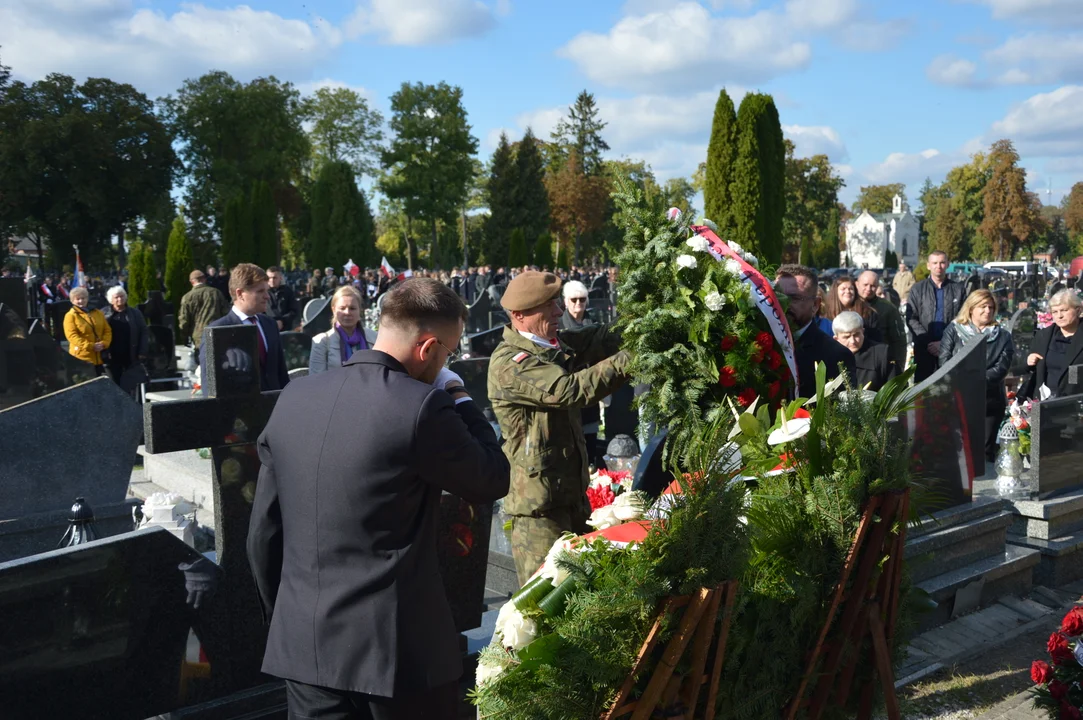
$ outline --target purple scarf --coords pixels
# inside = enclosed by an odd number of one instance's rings
[[[360,322],[355,328],[352,334],[347,335],[341,326],[336,324],[336,330],[340,338],[341,352],[341,361],[344,365],[356,350],[368,349],[367,342]]]

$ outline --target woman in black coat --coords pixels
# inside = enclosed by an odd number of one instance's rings
[[[1050,309],[1054,324],[1035,333],[1027,360],[1032,371],[1021,392],[1021,397],[1025,399],[1038,397],[1040,386],[1044,385],[1057,396],[1083,393],[1083,387],[1069,384],[1068,366],[1083,363],[1083,333],[1078,333],[1082,302],[1074,290],[1059,291],[1050,299]]]
[[[996,322],[996,301],[990,290],[978,289],[968,295],[954,321],[946,328],[940,344],[939,363],[942,367],[955,355],[960,354],[968,341],[977,336],[984,337],[986,354],[986,459],[991,462],[995,460],[997,445],[997,436],[1006,408],[1006,393],[1004,384],[1014,353],[1014,347],[1010,333]]]

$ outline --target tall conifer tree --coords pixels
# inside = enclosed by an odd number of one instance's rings
[[[730,186],[732,215],[732,239],[769,263],[780,263],[782,248],[782,224],[785,213],[785,148],[777,111],[770,96],[757,93],[745,95],[737,115],[737,154]]]
[[[337,267],[343,265],[350,259],[363,266],[371,260],[375,263],[375,225],[365,196],[357,186],[353,169],[347,161],[328,162],[322,167],[313,188],[311,210],[312,223],[309,238],[308,255],[312,264],[318,267],[329,265]]]
[[[537,236],[534,251],[533,264],[541,268],[548,267],[551,271],[554,266],[554,261],[552,249],[552,237],[548,232],[544,232]]]
[[[527,128],[523,138],[519,143],[515,155],[516,206],[519,214],[517,226],[522,227],[527,238],[535,238],[548,231],[550,220],[550,211],[548,193],[544,182],[545,174],[544,162],[536,140],[531,129]]]
[[[502,133],[497,147],[492,156],[488,189],[490,214],[486,221],[485,228],[486,238],[485,261],[496,266],[509,261],[509,245],[511,233],[517,226],[519,212],[517,202],[520,191],[518,187],[518,169],[515,156],[509,143],[506,134]]]
[[[731,214],[731,192],[730,188],[736,156],[736,114],[733,102],[724,88],[720,93],[716,103],[707,157],[704,185],[705,216],[717,224],[724,236],[734,229]]]
[[[188,277],[194,267],[191,248],[187,237],[186,224],[183,215],[178,214],[174,220],[168,241],[166,255],[165,283],[167,290],[166,299],[173,303],[175,307],[179,308],[180,300],[190,287]]]
[[[560,120],[552,134],[552,140],[560,147],[563,158],[567,157],[569,150],[575,149],[582,166],[582,172],[587,175],[598,175],[602,173],[603,167],[602,153],[610,148],[601,135],[601,131],[606,127],[607,123],[599,119],[597,106],[593,95],[584,89],[577,97],[575,104],[569,107],[568,116]]]
[[[263,180],[253,183],[249,204],[251,216],[252,262],[263,268],[278,265],[278,228],[277,211],[269,184]]]

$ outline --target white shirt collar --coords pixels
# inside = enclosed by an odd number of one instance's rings
[[[541,347],[548,349],[559,349],[559,342],[555,339],[549,340],[526,331],[518,330],[519,334]]]
[[[232,306],[232,311],[237,317],[241,319],[242,322],[247,322],[247,319],[252,316],[247,315],[238,309],[236,305]]]

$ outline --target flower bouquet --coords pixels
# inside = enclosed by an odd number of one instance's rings
[[[1077,606],[1068,611],[1064,617],[1060,629],[1049,636],[1046,649],[1052,661],[1035,660],[1031,667],[1031,679],[1038,685],[1033,691],[1035,706],[1044,709],[1052,720],[1081,720],[1083,703],[1083,636],[1083,607]]]
[[[1009,404],[1005,422],[1011,424],[1015,429],[1019,438],[1019,453],[1025,458],[1029,458],[1031,443],[1031,433],[1030,416],[1036,403],[1032,400],[1027,400],[1020,402],[1015,392],[1008,392],[1007,397]]]

